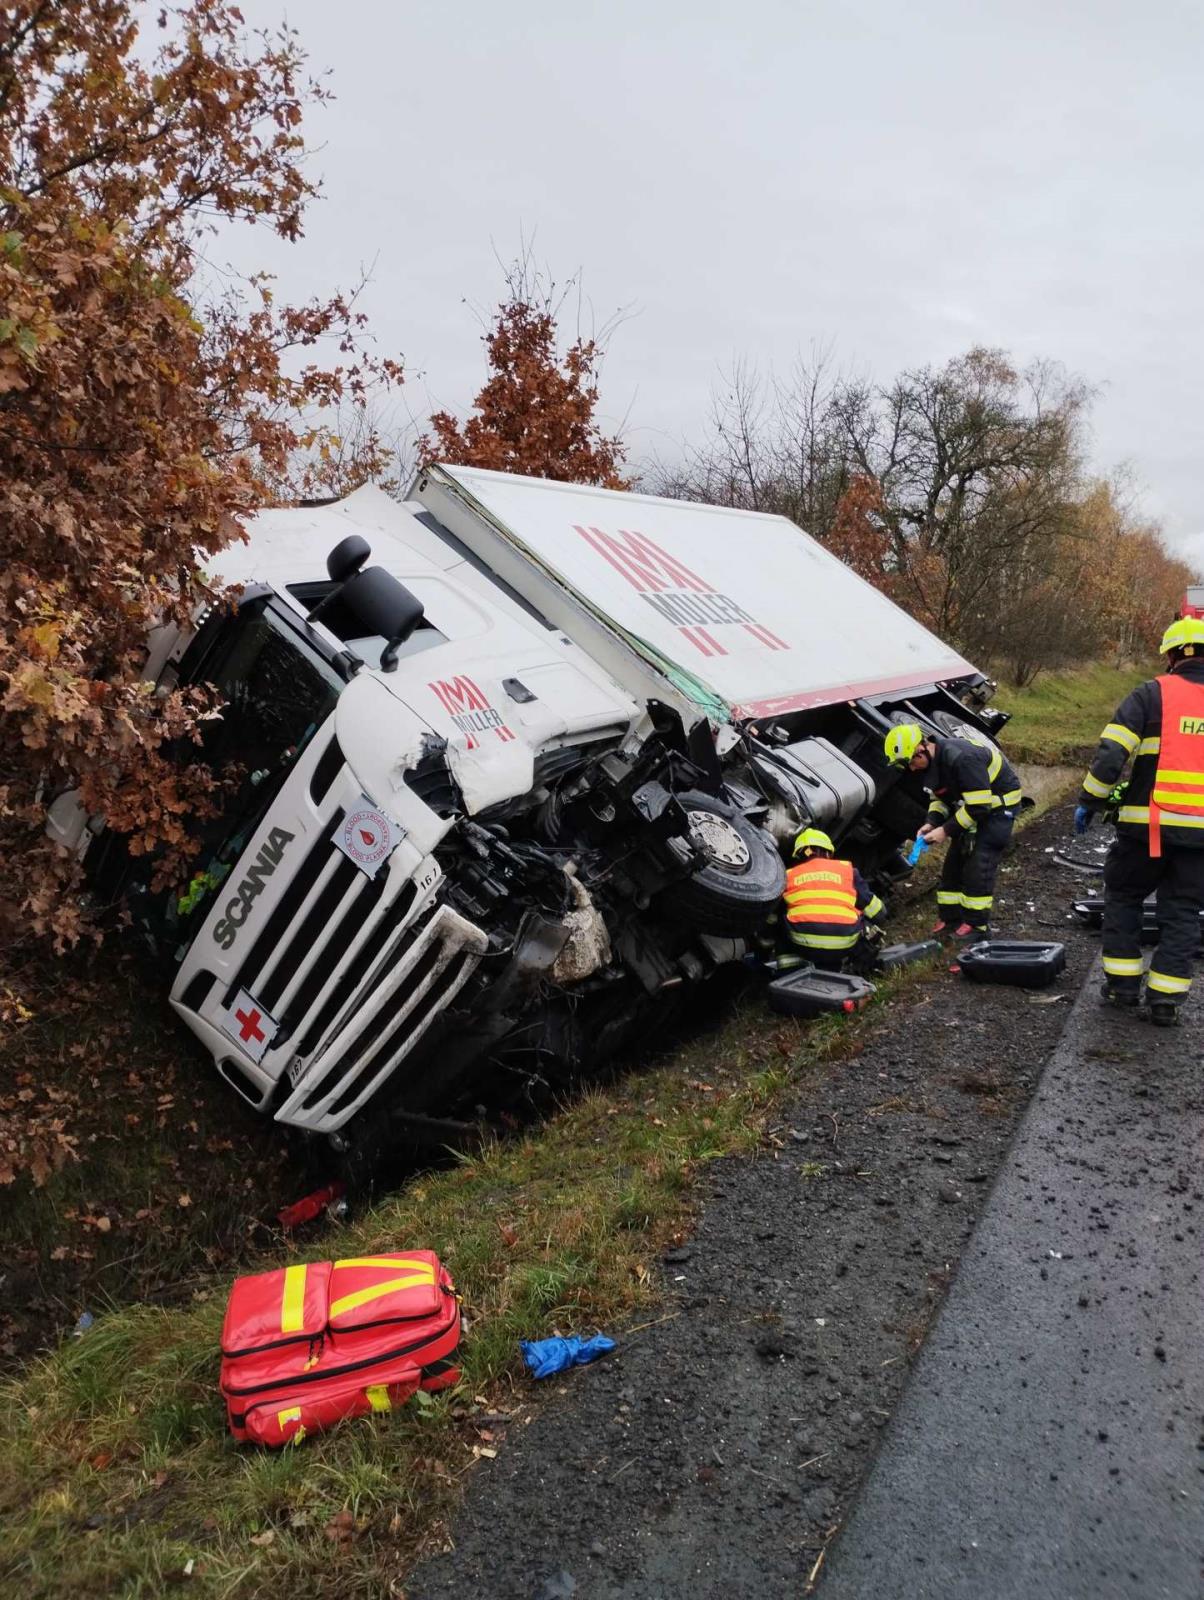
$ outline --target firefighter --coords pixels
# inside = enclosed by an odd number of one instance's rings
[[[892,726],[883,743],[888,764],[922,774],[931,797],[927,818],[918,835],[930,845],[950,841],[937,893],[939,919],[932,931],[934,937],[964,940],[988,937],[995,881],[1002,856],[1010,839],[1023,794],[1016,773],[997,748],[985,736],[963,737],[927,735],[917,723]]]
[[[1200,913],[1204,905],[1204,619],[1188,617],[1176,620],[1166,630],[1159,649],[1169,660],[1166,674],[1136,686],[1103,731],[1075,812],[1075,832],[1085,833],[1095,814],[1107,806],[1131,756],[1134,764],[1116,812],[1116,835],[1104,867],[1105,899],[1102,945],[1105,980],[1101,993],[1105,1002],[1132,1009],[1141,1003],[1142,964],[1140,938],[1144,901],[1156,890],[1159,941],[1145,977],[1145,997],[1151,1022],[1173,1026],[1190,987],[1193,958],[1200,948]]]
[[[835,859],[831,838],[820,829],[808,828],[797,834],[793,849],[794,863],[787,872],[784,914],[792,949],[804,952],[818,966],[835,969],[847,964],[870,964],[874,941],[881,933],[877,926],[886,909],[850,861]]]

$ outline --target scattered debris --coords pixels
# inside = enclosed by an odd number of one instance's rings
[[[541,1379],[563,1372],[574,1366],[587,1364],[615,1348],[615,1341],[601,1334],[582,1339],[578,1336],[556,1337],[533,1341],[523,1340],[520,1344],[524,1361],[534,1378]]]
[[[290,1205],[281,1208],[276,1216],[282,1229],[289,1231],[317,1218],[324,1212],[342,1199],[345,1193],[345,1185],[340,1181],[335,1181],[312,1192]]]

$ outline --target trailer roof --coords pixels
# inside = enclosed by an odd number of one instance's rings
[[[784,517],[465,468],[440,466],[431,474],[450,483],[498,533],[635,644],[658,666],[667,658],[739,716],[770,716],[963,677],[977,669]]]

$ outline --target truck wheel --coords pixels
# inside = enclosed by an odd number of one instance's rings
[[[785,870],[773,838],[736,809],[702,792],[689,791],[677,797],[688,816],[692,841],[708,858],[690,877],[669,887],[658,897],[657,908],[665,915],[709,934],[732,936],[756,933],[777,908],[785,888]]]

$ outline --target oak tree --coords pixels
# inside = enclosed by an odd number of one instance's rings
[[[619,437],[604,433],[597,417],[600,371],[607,330],[590,337],[578,336],[562,350],[559,321],[567,296],[531,269],[526,258],[508,272],[506,296],[498,306],[492,324],[482,336],[490,375],[474,401],[474,412],[462,423],[445,410],[434,413],[419,446],[422,462],[438,461],[611,488],[627,486],[620,470],[627,453]]]
[[[197,692],[156,698],[141,678],[147,632],[162,617],[187,614],[205,592],[201,564],[240,534],[240,519],[274,496],[346,484],[345,464],[321,422],[324,409],[361,403],[373,382],[400,377],[396,363],[367,359],[353,295],[296,306],[278,305],[266,276],[210,296],[204,248],[219,225],[257,222],[294,241],[317,186],[306,166],[301,116],[328,91],[309,75],[294,32],[251,30],[229,0],[182,0],[155,15],[129,0],[7,0],[0,9],[0,851],[9,868],[0,887],[0,928],[76,937],[81,925],[73,861],[43,836],[46,807],[68,789],[127,835],[131,851],[153,853],[164,879],[178,873],[190,847],[187,820],[210,805],[214,779],[199,762],[168,763],[163,742],[193,739],[210,707]],[[358,467],[370,473],[377,441],[370,440]]]

